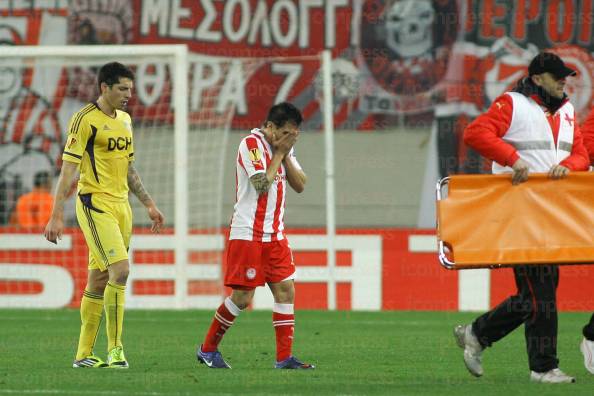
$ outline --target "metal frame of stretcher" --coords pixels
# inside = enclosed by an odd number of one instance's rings
[[[436,221],[437,236],[438,250],[438,258],[442,266],[448,269],[454,269],[456,264],[456,263],[449,258],[451,252],[448,247],[446,252],[446,246],[444,242],[440,239],[439,234],[440,225],[439,216],[437,216]],[[445,177],[437,182],[436,191],[436,204],[441,201],[443,196],[442,192],[445,187],[449,184],[450,177]]]

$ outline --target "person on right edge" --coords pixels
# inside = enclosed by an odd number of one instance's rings
[[[593,313],[588,324],[584,326],[582,331],[583,337],[582,341],[580,345],[580,349],[584,357],[584,365],[588,372],[594,375],[594,313]],[[590,164],[594,164],[594,108],[592,108],[581,128],[583,137],[583,141],[589,155]]]
[[[492,172],[496,174],[510,173],[513,186],[526,181],[531,173],[547,173],[552,180],[566,177],[570,171],[587,170],[589,166],[588,155],[583,143],[581,133],[575,121],[575,111],[564,92],[566,77],[576,75],[575,71],[567,67],[558,55],[548,52],[542,52],[532,59],[528,68],[528,76],[521,79],[512,91],[504,93],[493,102],[488,111],[477,118],[464,130],[464,142],[482,155],[493,161]],[[518,293],[509,297],[496,307],[475,319],[472,324],[455,326],[454,333],[457,343],[464,351],[463,356],[465,364],[471,374],[478,377],[483,375],[481,356],[484,350],[524,323],[531,381],[546,383],[575,383],[575,378],[564,373],[558,368],[557,347],[558,320],[557,316],[556,291],[559,279],[558,267],[554,265],[521,265],[513,268]]]

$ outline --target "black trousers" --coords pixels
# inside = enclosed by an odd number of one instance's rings
[[[525,328],[525,336],[530,370],[538,372],[545,372],[558,367],[558,362],[556,349],[558,324],[556,298],[556,290],[558,285],[559,273],[557,266],[522,266],[514,267],[514,274],[518,293],[506,299],[495,308],[479,317],[472,324],[474,333],[483,347],[487,347],[504,337],[523,323]]]
[[[594,341],[594,314],[593,314],[590,319],[589,323],[583,328],[583,334],[585,338],[591,341]]]

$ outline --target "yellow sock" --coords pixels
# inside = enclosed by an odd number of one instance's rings
[[[92,354],[96,339],[99,329],[103,311],[103,296],[91,293],[89,291],[85,290],[82,297],[80,309],[81,323],[81,329],[76,357],[76,361],[82,359]]]
[[[122,346],[121,337],[122,339],[122,332],[124,312],[125,296],[125,286],[119,285],[109,282],[108,281],[104,294],[104,303],[106,315],[106,325],[108,341],[108,352],[116,346]]]

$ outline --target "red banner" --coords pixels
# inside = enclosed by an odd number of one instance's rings
[[[302,57],[317,57],[323,49],[331,49],[335,59],[332,65],[336,126],[352,129],[378,128],[396,121],[395,115],[429,113],[439,104],[463,103],[470,114],[480,111],[522,75],[530,58],[541,49],[552,48],[580,72],[570,85],[569,92],[579,114],[591,105],[594,69],[591,55],[593,22],[587,17],[594,8],[592,0],[542,3],[536,0],[501,3],[493,1],[449,0],[335,0],[329,1],[265,0],[199,1],[115,0],[70,2],[63,0],[54,2],[10,3],[0,11],[3,21],[0,31],[0,43],[13,44],[186,44],[195,56],[191,61],[189,86],[192,91],[191,110],[199,113],[205,86],[210,84],[227,85],[216,110],[220,115],[235,107],[234,127],[240,129],[259,125],[266,109],[275,102],[287,99],[295,102],[306,111],[309,127],[319,127],[320,62]],[[137,72],[161,90],[138,96],[137,117],[162,117],[161,113],[153,111],[168,100],[167,74],[150,68],[143,68]],[[92,92],[76,89],[66,93],[86,100],[96,95],[91,83]],[[86,86],[88,82],[83,78],[76,83]]]
[[[340,231],[337,240],[336,292],[338,309],[405,310],[486,310],[515,292],[511,269],[487,270],[450,271],[439,266],[435,251],[435,238],[433,231],[392,229],[382,230],[350,229]],[[45,242],[39,234],[16,233],[12,230],[1,230],[2,242],[0,246],[0,305],[15,307],[35,306],[39,307],[78,306],[86,281],[87,251],[84,240],[77,229],[67,231],[67,237],[56,247]],[[131,253],[133,264],[131,271],[130,305],[136,308],[148,308],[162,300],[166,302],[175,294],[175,282],[167,268],[174,264],[173,250],[153,248],[173,235],[153,236],[142,230],[136,230],[136,240],[149,236],[148,245],[137,244]],[[328,284],[326,260],[322,230],[293,230],[288,233],[297,266],[297,306],[301,309],[326,309]],[[594,311],[594,299],[591,294],[590,286],[594,280],[594,266],[562,266],[558,295],[559,309],[565,311]],[[205,270],[221,252],[214,249],[190,254],[187,267],[198,274],[188,282],[188,298],[209,298],[201,307],[215,307],[225,293],[220,278],[212,279],[211,270],[200,273],[201,265]],[[256,298],[254,308],[264,308],[268,306],[265,300]],[[486,286],[478,289],[477,284]]]

